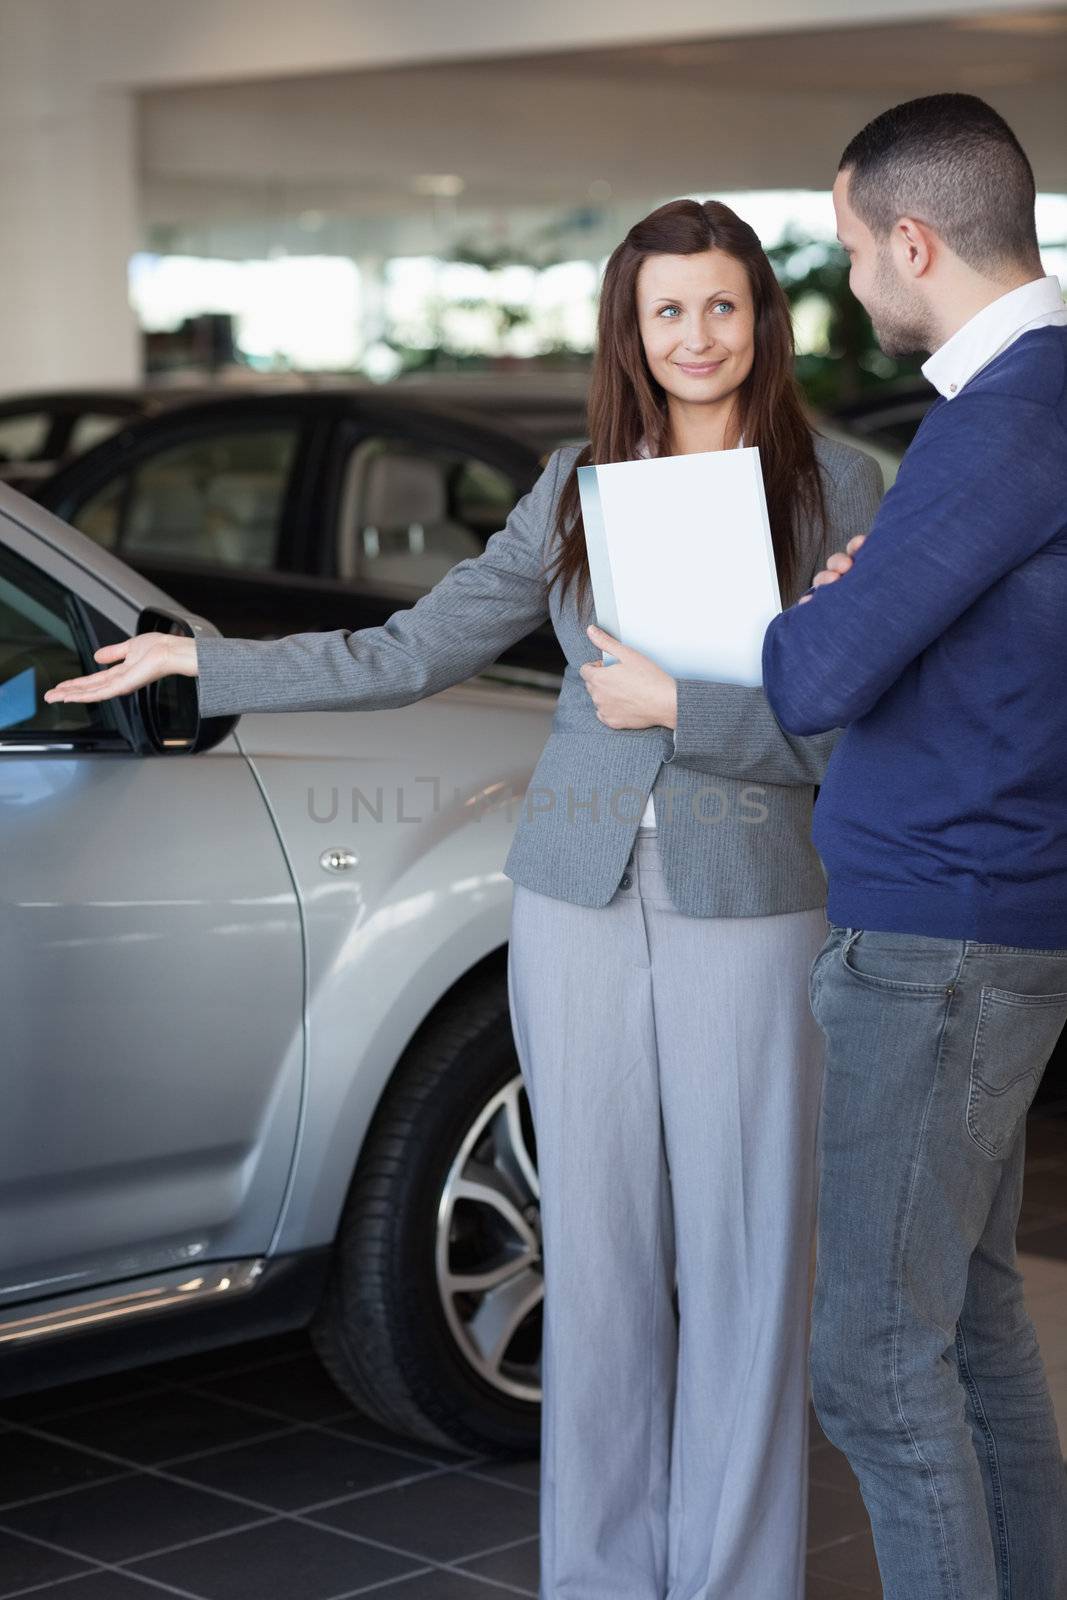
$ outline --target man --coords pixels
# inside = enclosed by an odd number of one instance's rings
[[[764,687],[782,727],[799,735],[843,726],[815,811],[814,839],[828,873],[828,937],[811,971],[811,1002],[827,1041],[812,1359],[813,1400],[827,1436],[848,1454],[870,1513],[886,1600],[1062,1600],[1067,1594],[1067,1485],[1050,1394],[1014,1260],[1027,1110],[1067,1014],[1067,324],[1059,283],[1043,275],[1034,227],[1034,174],[1010,128],[980,99],[955,93],[914,100],[878,116],[845,150],[833,192],[840,239],[851,259],[851,284],[887,353],[933,352],[922,370],[939,392],[865,541],[858,539],[766,633]]]

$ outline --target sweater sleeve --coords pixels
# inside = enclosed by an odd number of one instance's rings
[[[381,626],[290,634],[274,641],[207,637],[197,639],[197,680],[200,714],[205,717],[254,711],[380,709],[406,705],[465,679],[488,666],[509,646],[549,618],[548,589],[543,567],[563,452],[556,450],[531,490],[514,506],[503,528],[491,536],[481,554],[461,560],[411,607],[395,611]]]
[[[782,727],[805,736],[846,726],[869,711],[912,661],[1004,575],[1029,558],[1067,523],[1058,467],[1066,441],[1051,407],[1006,395],[963,393],[927,416],[851,570],[836,583],[815,589],[810,603],[794,605],[772,621],[763,644],[763,679],[768,698]]]
[[[817,785],[821,782],[840,731],[833,729],[802,738],[788,732],[778,723],[763,688],[681,678],[677,682],[677,717],[673,752],[666,761],[713,775],[780,784]],[[834,549],[842,548],[856,533],[866,533],[874,519],[884,489],[880,469],[874,459],[859,452],[838,481],[828,490],[827,526],[807,575],[808,585]]]

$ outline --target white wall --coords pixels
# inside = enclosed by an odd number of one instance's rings
[[[135,377],[140,367],[140,336],[126,296],[127,262],[137,243],[139,181],[132,95],[121,90],[101,89],[86,78],[76,30],[67,27],[63,9],[43,0],[4,7],[0,19],[0,391],[81,383],[116,383]]]

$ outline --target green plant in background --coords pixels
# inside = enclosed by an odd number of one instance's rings
[[[849,263],[845,252],[834,242],[811,239],[791,230],[766,251],[798,319],[805,313],[822,310],[822,336],[815,348],[804,350],[797,357],[797,375],[811,403],[818,408],[829,410],[888,380],[900,380],[919,375],[922,357],[890,358],[880,350],[869,318],[848,287]]]

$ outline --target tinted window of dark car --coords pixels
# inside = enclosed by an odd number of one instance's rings
[[[242,569],[268,569],[275,563],[284,505],[297,445],[296,424],[214,433],[188,438],[156,452],[84,500],[69,518],[73,524],[106,548],[116,550],[136,566],[138,558],[178,558]]]

